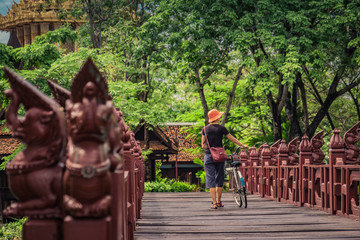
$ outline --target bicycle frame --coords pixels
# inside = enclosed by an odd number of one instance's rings
[[[229,172],[230,171],[231,171],[233,176],[234,177],[238,188],[237,190],[238,190],[242,189],[240,188],[246,185],[245,184],[243,181],[243,177],[240,170],[237,169],[237,167],[230,167],[225,169]],[[237,177],[238,175],[239,177],[239,178]]]

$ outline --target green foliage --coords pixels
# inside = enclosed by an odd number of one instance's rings
[[[74,43],[78,38],[78,33],[75,31],[71,29],[71,25],[67,24],[55,30],[47,32],[47,33],[39,37],[36,37],[35,42],[40,44],[45,43],[58,43],[65,44],[69,42]]]
[[[199,177],[202,184],[206,184],[205,172],[203,169],[196,172],[196,176],[198,179]],[[202,160],[198,158],[195,158],[193,161],[194,163],[203,167],[204,167],[204,164]]]
[[[165,182],[166,180],[167,179],[162,179],[161,169],[161,165],[162,165],[161,161],[156,161],[155,166],[156,164],[155,168],[156,170],[155,174],[155,178],[156,182]]]
[[[152,125],[160,125],[165,122],[197,122],[186,134],[194,138],[198,148],[190,150],[199,153],[204,152],[200,147],[201,129],[204,125],[204,105],[224,111],[239,67],[243,67],[242,75],[235,92],[226,125],[230,133],[245,144],[259,146],[266,141],[269,145],[274,142],[274,111],[279,116],[282,133],[281,137],[285,139],[292,135],[293,120],[291,116],[296,116],[302,134],[319,113],[326,112],[321,106],[332,96],[337,96],[329,108],[329,114],[335,126],[344,131],[358,121],[359,87],[351,88],[352,92],[339,93],[342,89],[357,85],[360,81],[358,75],[360,63],[359,4],[355,1],[332,0],[319,2],[313,1],[238,1],[163,0],[138,2],[115,1],[113,9],[106,8],[106,12],[113,12],[95,35],[102,38],[102,49],[89,49],[93,44],[90,34],[90,24],[83,25],[77,33],[65,27],[36,38],[33,44],[15,50],[0,43],[0,68],[5,65],[12,66],[11,60],[15,58],[24,62],[26,69],[18,72],[46,94],[51,95],[45,80],[53,80],[69,90],[72,80],[86,59],[91,57],[107,81],[114,105],[122,110],[127,124],[134,128],[142,118]],[[77,52],[66,53],[57,45],[51,44],[77,40],[80,47]],[[317,128],[326,130],[326,138],[330,137],[332,128],[328,119],[321,120]],[[0,92],[10,87],[0,69]],[[84,1],[78,1],[79,6],[72,9],[73,16],[81,17],[85,9],[79,8]],[[8,100],[0,93],[1,106],[6,108]],[[225,140],[225,147],[229,151],[235,147],[232,142]],[[303,101],[299,87],[303,83],[305,95]],[[278,109],[272,111],[272,99]],[[202,90],[206,101],[199,99]],[[331,96],[328,89],[334,89]],[[335,84],[336,76],[340,80]],[[109,4],[108,0],[102,2]]]
[[[73,52],[66,55],[56,60],[47,71],[46,75],[50,80],[58,82],[62,86],[67,89],[69,89],[72,81],[75,76],[88,57],[91,57],[96,63],[97,55],[96,51],[84,48],[80,48],[77,52]]]
[[[2,161],[0,165],[0,170],[5,170],[6,164],[12,160],[16,155],[24,149],[25,149],[25,145],[21,144],[22,145],[19,145],[15,151],[10,155],[2,158]]]
[[[144,150],[146,149],[142,149],[142,156],[144,161],[145,161],[149,158],[147,157],[153,152],[151,151],[153,150],[149,149]]]
[[[48,69],[52,63],[59,59],[61,55],[64,51],[61,47],[60,43],[64,45],[67,41],[74,42],[77,38],[77,34],[75,31],[71,30],[69,25],[65,25],[64,27],[54,30],[55,31],[50,31],[43,35],[36,37],[34,42],[23,47],[12,50],[14,51],[15,60],[19,62],[24,62],[24,69],[44,68]],[[57,46],[54,44],[57,43]]]
[[[165,180],[167,181],[163,181],[157,182],[158,181],[152,182],[145,182],[145,192],[189,192],[198,191],[198,186],[194,184],[190,185],[189,183],[172,180]]]
[[[145,192],[171,192],[171,185],[164,182],[144,182]]]
[[[12,240],[16,239],[21,240],[22,238],[22,227],[25,222],[26,222],[27,218],[23,218],[17,221],[4,224],[0,229],[0,239],[5,240]]]
[[[7,66],[11,67],[12,66],[12,62],[11,61],[13,57],[13,51],[12,47],[7,46],[4,44],[0,43],[0,78],[1,80],[4,76],[3,66]],[[2,85],[1,83],[0,87]]]
[[[40,43],[36,41],[30,45],[28,44],[21,48],[14,49],[14,52],[16,61],[20,62],[20,61],[24,63],[24,69],[45,68],[49,68],[52,63],[62,55],[55,45],[51,43]]]

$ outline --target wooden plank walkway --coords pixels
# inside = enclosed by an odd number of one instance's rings
[[[136,240],[149,239],[258,239],[360,239],[360,222],[351,219],[330,215],[325,212],[278,202],[262,198],[256,195],[248,195],[248,209],[243,209],[236,206],[230,193],[224,193],[223,200],[225,207],[221,209],[211,210],[210,208],[211,202],[209,193],[201,192],[195,193],[145,193],[141,214],[141,218],[137,222],[135,237]]]

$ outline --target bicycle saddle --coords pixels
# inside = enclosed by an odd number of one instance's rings
[[[230,166],[233,167],[237,167],[242,165],[241,162],[238,161],[234,161],[230,163]]]

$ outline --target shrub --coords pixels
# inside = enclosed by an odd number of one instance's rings
[[[22,218],[17,221],[4,224],[0,229],[0,239],[3,240],[11,240],[16,239],[21,240],[22,238],[22,227],[25,222],[28,219],[26,218]]]
[[[196,191],[198,190],[198,186],[194,184],[190,185],[189,183],[185,182],[181,182],[173,180],[165,180],[167,181],[155,182],[145,182],[145,192],[189,192]]]
[[[197,190],[197,186],[193,184],[191,185],[185,182],[182,182],[176,181],[171,185],[172,191],[173,192],[190,192],[195,191]]]

